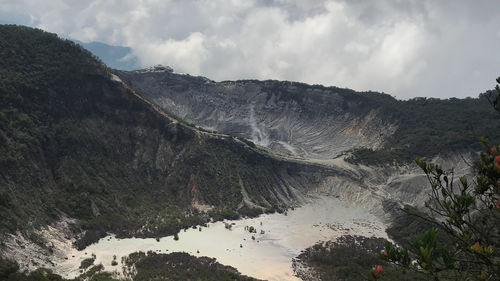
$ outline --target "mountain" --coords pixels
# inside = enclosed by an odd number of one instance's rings
[[[500,126],[495,112],[485,97],[460,99],[453,98],[445,100],[429,98],[417,98],[407,101],[397,100],[389,95],[375,92],[357,92],[352,90],[293,82],[270,80],[266,81],[248,80],[215,82],[206,78],[174,73],[168,70],[150,70],[122,71],[116,72],[127,84],[146,95],[164,109],[185,120],[203,128],[246,138],[280,153],[295,158],[326,161],[348,152],[350,161],[355,163],[378,164],[395,162],[408,163],[416,157],[434,157],[440,154],[473,151],[479,148],[479,137],[486,137],[495,142],[500,141]]]
[[[110,232],[123,236],[142,236],[153,237],[175,233],[181,229],[206,222],[210,219],[235,218],[241,215],[252,215],[280,210],[299,203],[307,189],[320,182],[318,173],[336,173],[317,166],[283,160],[268,154],[247,141],[226,135],[201,131],[177,120],[131,89],[110,72],[108,68],[86,50],[71,41],[59,39],[56,35],[25,27],[2,25],[0,29],[0,196],[0,227],[5,247],[8,235],[17,233],[36,241],[35,230],[61,221],[70,222],[73,237],[80,235],[76,245],[83,247]]]
[[[132,54],[132,50],[130,47],[116,46],[110,45],[100,42],[82,42],[77,40],[73,40],[77,43],[83,47],[88,50],[100,59],[108,66],[115,69],[126,70],[134,70],[140,68],[139,62],[137,57]]]
[[[407,162],[417,152],[454,168],[457,176],[469,173],[470,168],[464,160],[450,152],[469,152],[464,157],[469,160],[475,149],[476,137],[486,136],[497,142],[500,132],[497,119],[484,98],[457,100],[418,99],[399,101],[385,94],[290,82],[253,80],[216,82],[206,78],[177,74],[169,67],[158,66],[138,71],[112,70],[86,49],[75,43],[37,29],[10,25],[0,25],[0,218],[0,256],[16,259],[22,270],[52,265],[63,258],[60,247],[69,241],[80,249],[112,232],[119,237],[159,237],[173,234],[183,229],[211,221],[285,210],[302,204],[312,195],[329,195],[364,208],[392,225],[388,231],[392,239],[402,239],[421,225],[400,215],[403,205],[422,206],[427,198],[426,178],[419,168]],[[177,258],[195,264],[203,271],[214,262],[173,255]],[[153,256],[144,260],[146,266],[172,260],[172,255]],[[215,263],[225,276],[234,276],[234,270]],[[173,262],[170,267],[158,270],[169,271],[178,266]],[[0,269],[6,263],[0,257]]]
[[[264,212],[283,211],[287,208],[301,205],[311,195],[331,195],[353,204],[360,204],[388,222],[398,215],[400,204],[418,202],[425,190],[410,188],[412,182],[422,182],[422,175],[408,168],[410,175],[404,178],[393,178],[401,171],[396,169],[379,170],[342,162],[327,166],[278,154],[247,139],[199,129],[175,117],[123,82],[127,77],[109,69],[91,53],[72,41],[62,40],[53,34],[22,26],[0,25],[0,217],[1,252],[3,256],[16,259],[23,269],[34,269],[64,258],[58,247],[69,241],[81,249],[109,233],[122,237],[159,237],[176,233],[181,229],[215,220],[257,215]],[[174,74],[180,79],[194,79],[193,86],[211,82],[206,79]],[[168,68],[157,67],[158,74],[170,73]],[[189,80],[176,87],[190,87]],[[359,98],[355,96],[347,106],[352,106]]]
[[[283,81],[255,81],[257,80],[215,82],[205,78],[179,74],[169,71],[153,71],[146,71],[119,72],[116,74],[132,87],[145,94],[166,110],[187,121],[207,129],[247,138],[258,144],[289,155],[309,159],[331,159],[340,153],[356,146],[378,148],[383,142],[385,138],[393,134],[397,127],[395,119],[382,115],[378,109],[379,100],[388,99],[388,96],[375,93],[364,96],[351,90],[308,85],[299,83]]]

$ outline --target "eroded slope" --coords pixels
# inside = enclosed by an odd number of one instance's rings
[[[127,84],[150,97],[153,101],[175,115],[203,128],[246,138],[260,145],[272,148],[276,152],[309,159],[331,159],[343,152],[355,147],[380,148],[386,139],[394,133],[398,126],[392,117],[386,114],[381,114],[378,98],[387,99],[385,95],[372,93],[373,99],[363,98],[363,95],[350,90],[332,87],[312,86],[300,83],[273,81],[231,81],[216,83],[205,78],[173,73],[168,69],[158,68],[151,71],[116,72]]]

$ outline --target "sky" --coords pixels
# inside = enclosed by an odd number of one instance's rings
[[[0,0],[0,22],[23,24],[59,34],[61,37],[77,39],[85,42],[96,41],[119,46],[129,46],[143,67],[159,64],[169,65],[177,72],[201,75],[217,81],[241,79],[277,79],[349,88],[360,91],[369,90],[384,92],[401,99],[417,97],[476,97],[480,93],[494,87],[496,78],[500,75],[500,0],[494,0],[376,0],[127,0]]]

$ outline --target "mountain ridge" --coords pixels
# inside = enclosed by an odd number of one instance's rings
[[[478,98],[448,99],[416,98],[408,101],[398,100],[389,95],[375,92],[357,92],[353,90],[287,81],[265,80],[245,80],[216,82],[207,78],[174,73],[171,69],[167,71],[115,71],[125,82],[151,99],[163,108],[182,119],[201,127],[249,139],[276,152],[305,159],[326,160],[347,154],[347,159],[354,163],[374,164],[407,163],[417,156],[432,158],[441,153],[477,151],[480,147],[479,138],[486,137],[494,141],[500,140],[500,127],[488,101],[482,93]]]

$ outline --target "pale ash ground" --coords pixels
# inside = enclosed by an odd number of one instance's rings
[[[231,221],[225,223],[234,223],[231,230],[226,229],[223,222],[211,223],[208,228],[202,226],[202,231],[195,229],[180,232],[178,242],[171,236],[161,238],[159,242],[154,239],[117,239],[113,236],[109,236],[81,251],[73,249],[66,253],[69,259],[55,267],[56,272],[67,277],[74,277],[79,274],[78,268],[82,260],[93,254],[97,255],[96,264],[102,263],[107,271],[121,272],[121,257],[137,251],[155,251],[159,253],[167,253],[179,251],[187,252],[193,255],[213,257],[223,264],[235,267],[243,274],[257,278],[269,280],[300,280],[293,276],[292,261],[304,249],[311,246],[320,241],[326,241],[334,239],[346,234],[381,237],[386,238],[385,225],[378,219],[363,208],[350,206],[336,198],[328,197],[318,197],[302,207],[288,212],[287,214],[277,214],[263,215],[257,218]],[[257,229],[257,233],[249,233],[244,226],[252,226]],[[113,255],[117,256],[118,266],[111,266]]]

